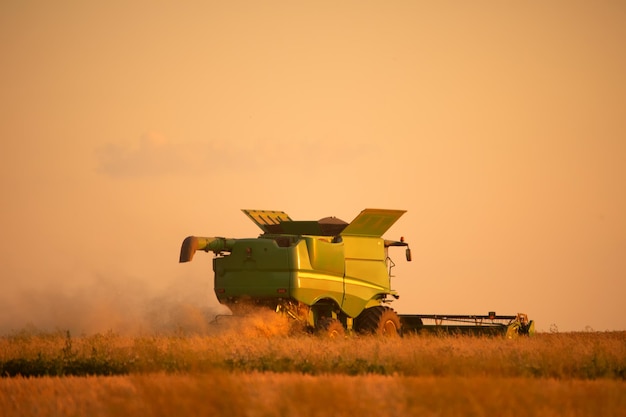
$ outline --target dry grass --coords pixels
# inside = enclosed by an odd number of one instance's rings
[[[329,340],[305,334],[289,335],[289,328],[272,325],[268,320],[245,324],[246,331],[228,326],[218,326],[212,335],[164,335],[122,336],[111,333],[80,337],[72,337],[62,332],[51,334],[18,333],[0,338],[0,373],[6,376],[105,375],[158,372],[197,373],[219,370],[245,372],[292,372],[315,375],[328,374],[363,375],[368,374],[417,376],[474,376],[596,379],[605,378],[624,380],[626,376],[626,332],[545,334],[511,340],[500,338],[457,336],[412,336],[399,339],[386,339],[371,337],[354,337],[338,340]]]
[[[545,334],[513,340],[462,336],[412,336],[399,339],[356,337],[334,340],[293,332],[289,324],[272,313],[234,322],[226,321],[201,334],[184,333],[125,336],[112,333],[75,337],[64,332],[48,333],[24,331],[0,337],[0,369],[4,378],[0,378],[0,414],[22,416],[217,415],[240,416],[345,415],[496,416],[626,416],[626,332]]]
[[[109,377],[17,378],[0,380],[0,408],[4,415],[25,416],[171,416],[175,415],[188,416],[367,416],[520,416],[626,416],[626,385],[623,381],[607,380],[571,380],[507,378],[484,376],[462,377],[419,377],[368,375],[358,376],[336,375],[310,375],[263,373],[232,373],[220,371],[200,374],[158,374]]]

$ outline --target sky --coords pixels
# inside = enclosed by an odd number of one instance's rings
[[[407,263],[401,250],[391,254],[395,262],[393,286],[401,296],[392,306],[401,314],[506,314],[527,313],[539,331],[626,330],[626,47],[626,4],[622,1],[309,1],[111,1],[107,2],[3,0],[0,4],[0,231],[0,333],[26,328],[63,329],[86,333],[176,326],[221,310],[212,291],[211,254],[201,254],[188,264],[177,263],[181,241],[188,235],[254,237],[261,232],[240,209],[282,210],[298,221],[334,216],[349,222],[365,207],[408,210],[384,237],[409,241],[414,261]]]

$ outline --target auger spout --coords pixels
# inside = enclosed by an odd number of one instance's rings
[[[207,252],[211,251],[217,254],[224,252],[230,252],[235,242],[235,239],[229,239],[221,237],[204,237],[188,236],[182,243],[179,261],[181,263],[191,261],[196,251],[201,250]]]

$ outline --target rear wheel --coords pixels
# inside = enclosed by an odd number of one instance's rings
[[[345,329],[343,325],[339,320],[330,318],[322,318],[318,324],[318,334],[330,338],[343,338],[345,335]]]
[[[371,334],[388,337],[396,337],[401,335],[401,325],[399,317],[394,310],[388,307],[380,306],[375,306],[365,310],[356,318],[356,330],[365,334]]]

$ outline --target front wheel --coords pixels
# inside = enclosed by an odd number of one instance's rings
[[[395,311],[389,307],[379,306],[375,306],[365,310],[356,318],[356,330],[361,333],[389,337],[397,337],[401,335],[401,325],[399,317]]]

